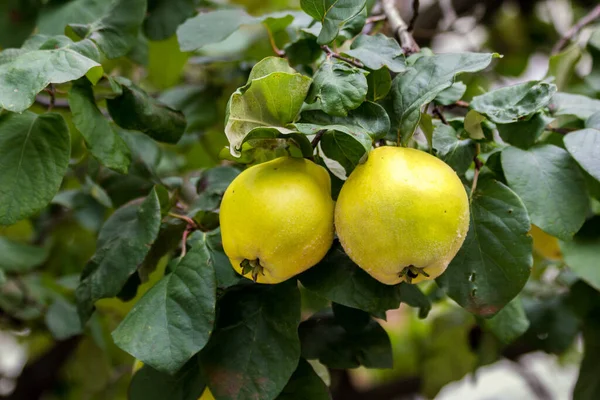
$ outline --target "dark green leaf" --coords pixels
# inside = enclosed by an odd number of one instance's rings
[[[195,357],[187,363],[177,374],[171,375],[158,371],[149,366],[145,365],[133,375],[129,388],[129,400],[198,400],[206,388],[206,384],[200,372],[197,360]]]
[[[70,155],[70,140],[68,128],[61,115],[54,113],[49,113],[38,115],[31,112],[26,112],[22,114],[6,114],[0,118],[0,171],[0,225],[10,225],[21,219],[31,216],[48,204],[57,192],[67,169]]]
[[[573,400],[592,400],[597,399],[600,395],[600,381],[597,379],[598,375],[598,361],[600,357],[600,322],[596,319],[589,318],[586,322],[583,329],[584,351],[584,356],[581,365],[577,382],[574,389],[573,396]]]
[[[402,302],[414,307],[420,307],[422,315],[426,315],[431,307],[430,302],[416,286],[403,283],[391,286],[383,284],[374,279],[349,259],[337,241],[322,261],[315,266],[300,275],[300,281],[306,288],[331,301],[347,306],[363,310],[379,318],[385,318],[385,311],[392,309],[397,309]]]
[[[29,271],[39,266],[45,262],[48,256],[48,249],[30,245],[15,241],[5,237],[0,236],[0,269],[9,272],[21,273]]]
[[[594,129],[584,129],[578,131],[572,132],[565,136],[564,140],[564,144],[567,150],[583,169],[598,181],[600,181],[600,130]]]
[[[60,341],[79,334],[82,332],[81,322],[78,316],[76,306],[61,298],[57,298],[50,306],[47,311],[45,317],[45,322],[53,338]]]
[[[108,110],[115,123],[125,129],[138,130],[143,132],[157,141],[168,143],[177,143],[185,131],[186,123],[184,115],[180,112],[172,109],[158,102],[141,89],[126,79],[121,79],[122,95],[107,100],[107,104]]]
[[[161,216],[159,199],[154,188],[141,204],[129,204],[119,209],[106,221],[99,234],[96,252],[83,270],[81,280],[76,290],[76,295],[79,314],[83,322],[87,320],[93,311],[95,301],[103,298],[114,297],[119,293],[131,275],[136,272],[138,266],[143,262],[159,232]]]
[[[323,129],[334,130],[352,135],[369,135],[373,141],[383,137],[389,130],[390,123],[389,118],[385,110],[378,104],[366,101],[356,109],[349,112],[347,117],[335,117],[318,110],[310,111],[304,111],[301,115],[301,122],[294,124],[303,134],[312,135]]]
[[[389,70],[386,68],[380,68],[382,69],[371,71],[367,76],[368,90],[367,95],[367,99],[371,101],[377,101],[382,99],[386,97],[391,87],[391,78]]]
[[[216,329],[206,347],[200,354],[200,360],[202,371],[206,377],[211,391],[217,399],[248,399],[265,400],[275,398],[282,390],[292,375],[298,363],[300,355],[300,345],[297,331],[300,320],[300,297],[295,279],[278,285],[265,285],[251,284],[225,294],[219,302],[219,313]]]
[[[205,128],[215,123],[218,118],[218,106],[214,99],[219,93],[203,86],[198,86],[187,85],[176,87],[170,90],[163,92],[159,98],[159,101],[174,109],[182,111],[186,118],[187,123],[186,132],[192,132],[197,131]]]
[[[143,27],[145,35],[151,40],[155,41],[164,40],[172,36],[175,32],[178,26],[194,14],[196,1],[192,0],[148,0],[148,9]]]
[[[514,123],[502,124],[497,124],[497,128],[502,140],[515,146],[524,149],[526,149],[534,145],[536,141],[543,132],[552,119],[545,116],[541,113],[537,113],[527,120],[520,120]]]
[[[385,330],[373,319],[361,329],[348,331],[340,324],[336,320],[330,310],[316,314],[300,324],[299,333],[302,344],[302,357],[309,359],[317,359],[323,364],[331,368],[339,369],[354,368],[361,366],[368,368],[391,368],[393,363],[391,345],[390,340]]]
[[[91,23],[105,14],[111,5],[111,1],[101,0],[73,0],[66,2],[49,2],[39,16],[37,22],[38,29],[40,33],[50,35],[58,35],[63,34],[67,25],[73,23],[86,24]]]
[[[546,144],[535,146],[527,150],[522,150],[515,147],[508,147],[502,151],[502,165],[508,184],[521,198],[527,207],[532,223],[551,235],[568,241],[583,224],[588,208],[588,198],[583,177],[576,163],[565,150],[555,146]]]
[[[499,339],[505,344],[509,344],[526,332],[530,325],[521,302],[519,298],[515,298],[509,303],[493,317],[483,321],[483,325],[488,329]]]
[[[68,24],[67,32],[83,38],[88,38],[95,42],[105,55],[110,59],[118,58],[127,54],[137,42],[138,34],[146,13],[146,0],[113,0],[110,7],[102,17],[89,24],[85,25],[79,21],[75,24]]]
[[[283,390],[275,400],[329,400],[331,397],[328,388],[322,380],[316,373],[313,368],[305,359],[301,358],[295,371]]]
[[[598,268],[598,256],[600,253],[600,217],[596,216],[586,221],[581,229],[574,237],[572,241],[561,242],[560,246],[565,262],[575,273],[579,277],[598,290],[600,290],[600,268]]]
[[[321,2],[313,0],[301,0],[300,4],[303,10],[309,15],[323,24],[317,40],[319,44],[327,44],[331,42],[337,37],[340,30],[345,24],[360,13],[365,8],[366,0],[326,0]]]
[[[366,67],[372,70],[378,70],[386,67],[391,71],[398,73],[404,72],[406,69],[403,52],[400,46],[396,40],[380,33],[372,36],[368,35],[359,35],[353,42],[350,50],[343,52],[346,54],[361,61]]]
[[[36,0],[4,0],[0,6],[0,48],[6,48],[19,47],[23,42],[32,32],[35,28],[39,4]]]
[[[453,54],[449,53],[430,56],[423,56],[416,61],[412,67],[405,73],[397,76],[392,83],[392,94],[395,117],[399,124],[398,128],[404,144],[411,138],[419,122],[421,114],[421,107],[435,99],[436,96],[444,90],[452,86],[455,76],[460,73],[480,71],[489,65],[494,55],[486,53],[461,53]]]
[[[437,151],[437,156],[453,168],[459,175],[463,175],[468,169],[472,163],[476,152],[475,142],[470,139],[460,140],[456,131],[449,125],[441,124],[435,127],[433,134],[433,148]]]
[[[595,113],[600,112],[600,100],[596,100],[582,95],[558,92],[553,97],[550,106],[551,110],[555,116],[566,115],[573,115],[581,119],[585,120]]]
[[[23,53],[8,62],[0,64],[0,108],[15,112],[21,112],[27,109],[34,103],[36,95],[51,83],[62,83],[75,80],[85,75],[94,85],[104,73],[100,64],[93,60],[82,55],[70,47],[64,47],[49,50],[36,50]]]
[[[533,114],[547,105],[556,91],[556,85],[545,82],[533,81],[511,86],[505,87],[491,91],[479,96],[474,97],[470,104],[471,108],[486,116],[493,122],[503,124],[516,122],[520,119]]]
[[[102,114],[96,105],[93,92],[89,82],[84,81],[80,81],[74,85],[69,93],[69,103],[73,116],[73,122],[84,138],[87,146],[94,157],[104,165],[120,173],[127,173],[131,160],[131,156],[130,151],[125,142],[113,129],[108,121]]]
[[[435,98],[434,101],[442,105],[450,105],[461,99],[466,91],[467,87],[463,82],[457,81],[448,88],[439,93]]]
[[[548,75],[555,78],[554,82],[559,90],[565,90],[568,83],[575,73],[575,68],[582,55],[581,47],[577,44],[573,44],[563,51],[550,57]]]
[[[336,131],[331,129],[323,135],[320,142],[320,146],[325,156],[331,159],[338,161],[344,168],[348,177],[354,169],[368,152],[371,148],[371,140],[369,136],[365,135],[354,135]]]
[[[236,285],[245,279],[235,272],[228,258],[225,254],[223,248],[220,228],[218,228],[205,234],[205,238],[207,246],[210,252],[216,274],[217,284],[218,288],[225,288]]]
[[[201,350],[208,341],[214,325],[216,296],[216,281],[211,254],[204,240],[204,233],[196,232],[188,239],[192,247],[174,268],[173,272],[165,276],[142,297],[112,334],[115,344],[144,363],[160,371],[172,374],[179,370],[191,357]]]
[[[324,62],[314,76],[313,81],[305,101],[310,104],[317,101],[321,109],[330,115],[342,117],[347,116],[348,111],[355,109],[365,101],[368,89],[367,80],[364,74],[360,69],[349,66],[343,63],[334,63],[329,60]]]
[[[491,179],[480,179],[472,199],[470,226],[464,244],[445,272],[437,280],[438,284],[447,291],[449,296],[469,311],[480,316],[489,317],[497,313],[521,291],[528,279],[533,261],[532,256],[532,240],[527,234],[530,228],[530,221],[523,203],[516,194],[503,184]]]
[[[189,57],[189,53],[181,53],[175,36],[165,40],[150,42],[148,45],[148,52],[147,75],[148,81],[158,89],[163,89],[170,88],[179,82],[183,74],[183,71]],[[208,99],[199,96],[193,99],[196,103],[203,100],[208,104]],[[181,111],[188,104],[184,104],[181,108],[170,106]],[[192,87],[185,86],[186,89],[194,89],[193,85]],[[209,98],[212,102],[214,109],[214,98]],[[211,112],[210,109],[205,112]],[[164,102],[160,98],[159,101]]]

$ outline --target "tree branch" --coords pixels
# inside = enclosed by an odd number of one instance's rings
[[[327,130],[323,129],[317,132],[315,136],[311,142],[312,148],[315,149],[320,141],[323,135],[326,131]]]
[[[69,109],[70,107],[66,99],[58,98],[54,98],[48,97],[41,95],[37,95],[35,101],[38,104],[48,108],[50,112],[51,108],[60,108]]]
[[[414,26],[419,14],[419,7],[420,5],[419,0],[413,0],[412,4],[412,8],[413,14],[409,23],[408,28],[407,30],[411,33],[414,28]]]
[[[570,28],[567,32],[555,45],[552,50],[552,54],[556,54],[560,52],[566,45],[569,42],[579,33],[581,29],[587,25],[600,17],[600,5],[598,5],[587,14],[587,15],[582,18],[574,25]]]
[[[382,7],[392,30],[394,34],[404,50],[406,55],[409,55],[418,52],[420,48],[409,31],[409,27],[401,17],[396,7],[395,0],[382,0]]]
[[[332,57],[340,60],[350,64],[359,68],[364,68],[364,65],[358,61],[342,56],[334,51],[326,45],[322,45],[321,48],[326,53],[328,57]]]

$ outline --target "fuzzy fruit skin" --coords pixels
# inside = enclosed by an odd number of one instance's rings
[[[331,246],[334,234],[333,219],[334,203],[331,197],[331,188],[330,177],[324,168],[308,160],[289,157],[281,157],[274,160],[250,167],[235,178],[226,191],[221,204],[220,219],[223,247],[235,270],[242,275],[241,263],[246,259],[251,260],[258,259],[263,269],[264,274],[258,274],[257,282],[271,284],[282,282],[318,263],[324,256]],[[251,273],[245,275],[251,279]]]
[[[546,233],[535,225],[531,225],[531,229],[529,233],[533,240],[533,247],[536,252],[543,257],[553,261],[562,260],[562,254],[560,248],[558,239]]]
[[[335,211],[336,230],[341,243],[349,257],[363,269],[376,279],[385,284],[391,285],[409,280],[399,274],[406,267],[411,265],[424,270],[430,277],[421,274],[409,281],[414,283],[435,278],[443,273],[464,242],[469,226],[469,200],[463,185],[453,169],[442,161],[422,151],[406,148],[383,146],[372,151],[364,164],[357,166],[343,186],[338,198]]]

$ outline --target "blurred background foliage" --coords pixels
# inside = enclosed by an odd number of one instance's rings
[[[94,252],[96,235],[105,218],[116,208],[145,194],[155,181],[181,189],[182,197],[193,195],[196,182],[211,182],[204,170],[220,164],[219,154],[228,142],[223,132],[225,106],[231,93],[245,83],[252,64],[273,53],[264,27],[247,25],[220,44],[207,46],[197,53],[181,53],[175,36],[149,41],[156,33],[149,24],[131,54],[104,64],[107,71],[128,77],[166,104],[183,111],[188,121],[187,132],[177,145],[161,145],[138,133],[122,132],[133,153],[130,174],[123,176],[102,167],[84,151],[84,142],[71,121],[71,114],[60,108],[65,96],[59,93],[55,110],[63,115],[69,125],[72,138],[71,167],[60,192],[49,207],[37,217],[0,229],[0,250],[4,239],[44,246],[32,253],[26,269],[0,288],[0,394],[16,399],[37,399],[34,387],[52,387],[43,399],[126,399],[133,359],[114,345],[110,334],[145,291],[163,274],[169,260],[159,257],[158,268],[147,277],[136,292],[122,295],[132,300],[102,299],[88,329],[90,334],[82,336],[69,331],[73,294],[81,269]],[[435,304],[428,320],[419,319],[415,310],[405,307],[389,312],[384,326],[392,341],[395,367],[391,370],[322,371],[341,399],[401,398],[419,393],[428,397],[453,398],[470,394],[460,382],[444,390],[449,383],[461,380],[479,367],[496,363],[493,369],[484,368],[465,382],[479,390],[477,399],[491,393],[492,398],[511,398],[505,387],[517,379],[515,396],[565,398],[574,384],[582,347],[577,337],[585,304],[599,294],[580,281],[575,289],[566,290],[576,279],[564,268],[561,256],[544,250],[544,238],[537,238],[538,247],[532,277],[517,301],[523,302],[531,328],[508,346],[486,331],[484,323],[439,294],[434,284],[422,287]],[[419,44],[436,52],[467,51],[495,51],[505,56],[486,72],[461,78],[467,86],[466,101],[486,89],[546,77],[549,64],[560,90],[600,98],[600,30],[593,24],[583,30],[577,42],[568,45],[559,55],[550,56],[553,46],[597,1],[535,0],[421,0],[414,35]],[[91,21],[109,2],[89,0],[68,1],[4,0],[0,5],[0,48],[18,47],[34,31],[44,34],[61,34],[66,23]],[[193,10],[243,6],[252,14],[300,8],[297,0],[268,0],[196,1],[183,1]],[[324,300],[304,291],[303,306],[307,316],[323,307]],[[292,27],[275,35],[276,44],[301,33]],[[321,56],[308,44],[297,40],[294,51]],[[494,382],[497,392],[482,389],[497,370],[503,371]],[[411,1],[397,2],[403,15],[411,15]],[[149,1],[149,16],[167,2]],[[518,359],[524,354],[537,352],[537,359]],[[46,107],[39,103],[33,111],[44,112]],[[210,201],[208,194],[197,201]]]

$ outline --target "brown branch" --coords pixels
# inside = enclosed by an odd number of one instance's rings
[[[419,5],[419,0],[413,0],[412,5],[412,10],[413,14],[409,23],[407,30],[410,32],[412,32],[414,28],[414,26],[419,14],[419,9],[420,3]]]
[[[600,17],[600,5],[598,5],[593,9],[568,30],[564,36],[556,43],[552,50],[552,54],[556,54],[560,52],[566,45],[569,42],[579,33],[581,29],[592,22]]]
[[[285,52],[277,47],[273,36],[269,28],[268,27],[266,28],[270,44],[275,54],[279,57],[285,57]]]
[[[441,120],[443,124],[448,125],[448,123],[446,119],[440,106],[439,105],[435,105],[432,110],[432,113],[436,116]]]
[[[342,56],[334,51],[326,45],[322,45],[321,48],[326,53],[328,57],[332,57],[340,60],[350,64],[359,68],[364,68],[364,65],[358,61]]]
[[[549,125],[544,128],[548,131],[555,132],[560,134],[565,135],[571,132],[578,130],[577,128],[563,128],[553,127]]]
[[[382,0],[382,4],[383,10],[386,15],[391,28],[396,38],[402,47],[406,55],[409,55],[418,52],[420,48],[409,31],[409,27],[401,17],[396,7],[395,0]]]
[[[315,136],[311,142],[312,148],[315,149],[320,141],[323,135],[326,131],[327,130],[323,129],[317,132]]]
[[[367,18],[365,22],[365,24],[372,24],[377,22],[384,21],[388,18],[387,17],[385,14],[378,14],[380,15],[375,15]]]
[[[37,95],[35,101],[36,103],[40,105],[48,108],[51,109],[50,106],[53,102],[52,108],[60,108],[69,109],[70,107],[67,100],[65,99],[58,98],[57,100],[55,97],[54,102],[51,98],[41,95]]]

